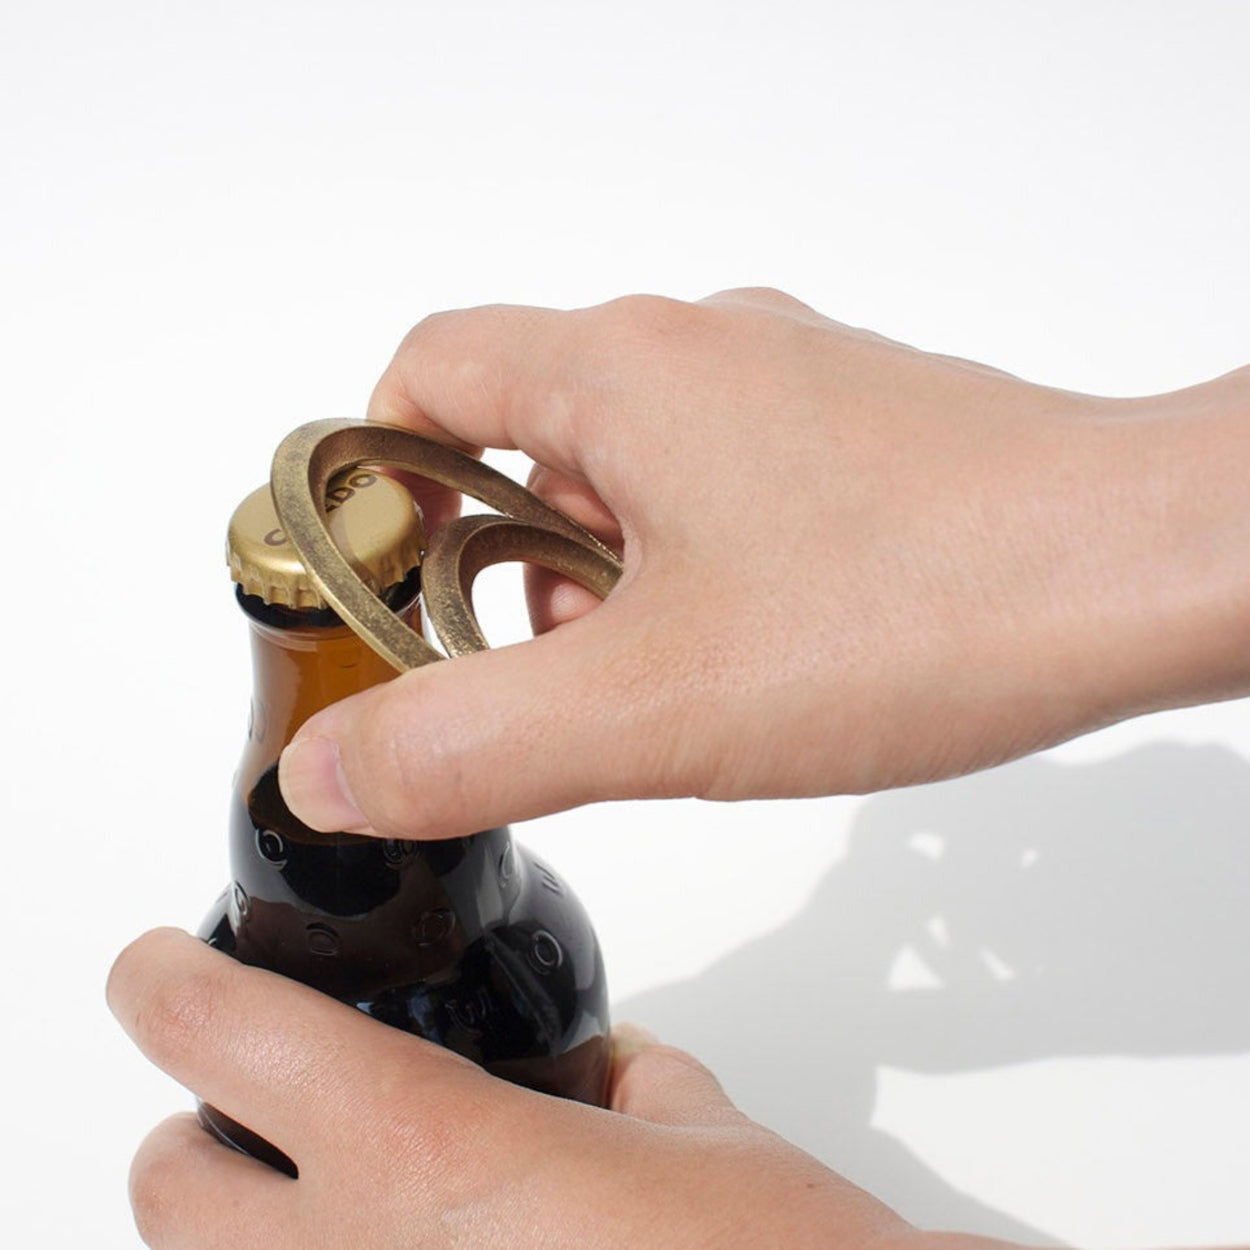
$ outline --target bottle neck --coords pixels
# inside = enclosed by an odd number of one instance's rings
[[[245,794],[265,770],[273,765],[302,724],[317,712],[335,702],[394,677],[396,671],[335,617],[325,612],[266,612],[263,607],[253,610],[254,599],[239,596],[250,627],[253,668],[253,686],[247,743],[237,778]],[[405,620],[413,615],[417,601],[415,595],[396,609]]]

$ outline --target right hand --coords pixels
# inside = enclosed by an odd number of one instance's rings
[[[535,577],[534,641],[419,669],[329,708],[306,723],[282,759],[281,782],[290,807],[312,827],[422,838],[448,837],[601,799],[695,795],[719,799],[863,792],[951,776],[1005,760],[1135,712],[1249,691],[1250,513],[1244,501],[1250,407],[1246,372],[1153,401],[1106,400],[1042,387],[967,361],[927,354],[829,320],[776,291],[734,291],[694,304],[640,296],[573,313],[503,306],[435,315],[409,333],[374,393],[369,416],[463,446],[520,448],[536,461],[531,487],[624,552],[625,576],[602,607],[567,582]]]

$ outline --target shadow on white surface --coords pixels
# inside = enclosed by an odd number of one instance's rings
[[[880,1066],[926,1073],[960,1073],[1054,1057],[1218,1055],[1250,1051],[1250,997],[1242,992],[1249,964],[1250,764],[1229,749],[1158,743],[1103,763],[1070,765],[1040,756],[955,782],[883,794],[866,801],[852,829],[847,854],[818,885],[809,905],[785,927],[734,952],[696,978],[640,994],[617,1005],[616,1018],[638,1020],[709,1062],[744,1109],[883,1199],[916,1224],[1055,1245],[1057,1239],[954,1188],[896,1138],[872,1125]],[[767,889],[767,847],[762,838],[759,863],[744,865]]]

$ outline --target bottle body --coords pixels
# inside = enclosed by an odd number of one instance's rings
[[[277,756],[300,723],[320,707],[390,675],[390,670],[342,625],[304,629],[273,625],[246,596],[239,596],[251,618],[256,681],[248,743],[236,780],[230,819],[230,884],[207,915],[199,935],[231,957],[299,980],[384,1022],[464,1055],[498,1076],[544,1092],[597,1104],[605,1098],[609,1057],[606,983],[599,948],[584,910],[554,871],[515,844],[507,827],[447,841],[425,843],[311,831],[291,814],[277,786]],[[201,1109],[205,1126],[229,1143],[291,1172],[285,1156],[211,1108]]]

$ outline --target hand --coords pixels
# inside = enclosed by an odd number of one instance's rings
[[[109,1006],[145,1054],[199,1097],[262,1134],[295,1160],[300,1174],[295,1181],[216,1142],[187,1113],[163,1123],[142,1144],[132,1168],[131,1195],[140,1234],[154,1250],[226,1250],[249,1245],[274,1250],[437,1250],[644,1250],[752,1247],[924,1250],[925,1239],[875,1200],[735,1110],[711,1074],[694,1060],[631,1029],[618,1033],[610,1112],[554,1099],[500,1082],[458,1056],[388,1027],[299,983],[235,962],[178,930],[155,930],[119,955],[109,980]]]
[[[324,711],[306,724],[282,759],[281,785],[292,810],[313,827],[427,838],[455,835],[600,799],[692,795],[723,799],[868,791],[945,777],[1000,762],[1139,711],[1250,692],[1250,511],[1243,486],[1250,466],[1250,370],[1156,400],[1106,400],[1037,386],[971,362],[927,354],[831,321],[777,292],[740,291],[692,305],[639,296],[577,313],[494,307],[434,316],[411,331],[374,393],[369,415],[460,444],[521,448],[537,462],[531,487],[624,551],[625,574],[610,599],[590,612],[586,593],[548,577],[533,578],[535,641],[420,669]]]

